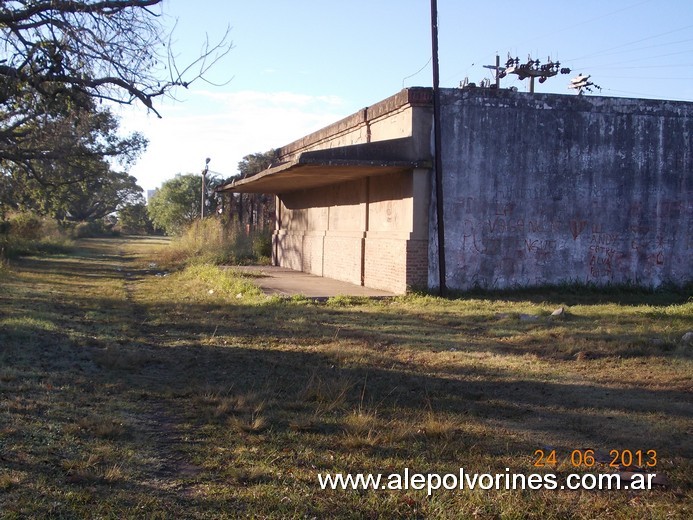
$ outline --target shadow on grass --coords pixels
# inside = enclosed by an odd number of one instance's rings
[[[578,338],[585,346],[598,344],[606,357],[642,357],[643,367],[683,356],[661,344],[647,344],[633,354],[628,344],[609,351],[607,333],[594,330],[593,320],[581,316],[555,322],[544,316],[526,323],[518,316],[476,315],[469,319],[390,309],[387,302],[365,309],[276,300],[251,305],[195,302],[148,305],[114,297],[79,295],[53,301],[38,287],[0,296],[0,392],[5,426],[0,432],[0,456],[4,468],[23,476],[27,489],[7,483],[8,491],[41,497],[19,510],[26,515],[51,516],[137,511],[144,515],[172,507],[184,510],[224,510],[228,515],[253,513],[258,504],[248,495],[220,498],[194,493],[195,484],[231,481],[228,487],[242,488],[255,482],[285,486],[290,477],[275,469],[240,477],[228,470],[242,453],[257,447],[259,467],[287,459],[286,466],[315,472],[348,466],[356,451],[374,467],[390,467],[394,461],[458,465],[471,453],[527,459],[549,439],[565,454],[577,448],[658,449],[672,457],[693,458],[686,431],[693,411],[689,391],[629,385],[627,372],[618,386],[578,377],[580,366],[589,374],[589,362],[571,361],[571,371],[539,374],[521,369],[534,360],[562,363],[572,360],[574,347],[561,345],[563,334]],[[147,275],[134,270],[131,278],[98,262],[112,262],[120,257],[93,256],[93,263],[72,264],[61,259],[29,260],[22,270],[79,279],[99,276],[133,280]],[[99,417],[120,422],[123,435],[103,434],[97,451],[92,446],[98,427]],[[220,466],[198,477],[196,471],[182,472],[178,456]],[[424,426],[427,414],[448,418],[454,425],[435,434]],[[471,355],[507,358],[508,366],[475,363]],[[66,505],[65,492],[91,494],[78,505]],[[264,508],[287,508],[281,496],[267,499]],[[364,413],[363,425],[349,429],[348,417]],[[160,483],[175,474],[178,487],[168,488]],[[128,471],[116,471],[121,460],[128,460]],[[261,416],[266,423],[254,429],[255,416]],[[556,333],[555,343],[545,341]]]
[[[565,383],[519,377],[514,369],[443,364],[423,371],[416,360],[402,360],[401,356],[387,357],[401,347],[416,346],[416,338],[426,337],[420,322],[398,314],[374,314],[381,327],[399,330],[396,334],[373,331],[347,337],[325,352],[317,347],[335,343],[334,326],[348,327],[356,319],[350,311],[330,309],[323,306],[295,306],[281,303],[262,307],[187,304],[183,310],[178,305],[144,309],[127,330],[116,324],[95,329],[90,319],[66,320],[67,316],[108,308],[115,313],[124,302],[105,298],[78,300],[38,313],[40,323],[29,321],[0,328],[3,365],[15,371],[50,373],[52,379],[87,391],[95,386],[126,384],[128,394],[171,394],[185,397],[204,388],[244,388],[244,391],[262,391],[277,401],[294,403],[316,375],[326,380],[350,381],[351,387],[344,403],[347,410],[366,402],[384,409],[418,412],[427,409],[484,419],[521,422],[512,427],[527,428],[533,416],[544,418],[531,427],[547,432],[581,429],[580,423],[592,424],[596,417],[618,424],[619,433],[607,434],[604,430],[595,435],[607,444],[633,439],[633,432],[641,429],[642,417],[637,414],[691,417],[690,393],[658,389],[610,387],[571,380]],[[454,329],[448,335],[436,330],[445,346],[455,344],[459,352],[477,351],[499,356],[509,352],[504,348],[482,341],[460,341]],[[360,364],[356,367],[348,355],[348,348],[360,348]],[[309,323],[300,338],[291,330],[291,323]],[[429,354],[454,355],[439,346]],[[674,436],[667,441],[678,447],[683,439]],[[414,337],[413,346],[402,338]],[[38,309],[45,303],[33,301]],[[156,316],[156,325],[147,320]]]
[[[556,305],[580,305],[613,304],[634,306],[641,305],[674,305],[689,302],[693,297],[693,282],[689,282],[681,286],[670,285],[659,288],[647,288],[630,285],[612,285],[600,286],[584,284],[568,284],[564,285],[526,288],[520,288],[509,290],[489,290],[475,289],[463,292],[455,291],[450,291],[448,299],[459,299],[474,298],[494,300],[521,301],[529,301],[535,303],[548,303]]]

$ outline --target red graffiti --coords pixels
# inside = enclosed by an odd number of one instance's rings
[[[570,222],[570,229],[574,240],[576,240],[579,235],[583,232],[587,225],[587,221],[581,220],[582,221],[572,220]]]

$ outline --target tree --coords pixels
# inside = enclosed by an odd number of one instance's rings
[[[129,174],[112,170],[107,162],[94,160],[88,167],[92,169],[92,174],[78,182],[45,188],[26,178],[26,184],[16,190],[14,196],[19,202],[15,205],[16,209],[31,211],[40,215],[52,217],[57,220],[90,221],[104,218],[125,205],[144,202],[143,190],[137,183],[137,179]]]
[[[104,100],[125,104],[139,102],[160,116],[154,105],[155,99],[171,93],[176,87],[187,87],[208,72],[209,68],[230,50],[231,46],[227,41],[228,31],[217,45],[206,44],[198,59],[184,67],[179,67],[171,50],[170,36],[164,32],[160,16],[152,10],[163,0],[17,0],[0,3],[0,164],[4,170],[20,168],[41,181],[37,174],[39,169],[48,169],[49,162],[69,156],[120,155],[107,140],[88,147],[73,147],[71,125],[78,130],[84,119],[84,114],[97,112],[97,104]]]
[[[173,178],[163,183],[149,202],[148,208],[150,217],[155,226],[163,230],[168,234],[179,234],[188,226],[200,218],[202,189],[202,181],[201,176],[192,174],[178,174]],[[205,213],[210,215],[216,213],[216,200],[212,197],[205,198],[209,203]],[[218,180],[213,177],[207,180],[207,186],[213,186],[218,184]]]
[[[269,226],[274,216],[274,197],[266,194],[239,194],[231,196],[231,205],[235,207],[238,217],[240,223],[246,222],[252,226],[256,225],[261,228]],[[269,168],[279,160],[278,150],[273,149],[269,151],[251,154],[245,156],[238,164],[238,174],[236,178],[245,179]]]
[[[279,158],[278,151],[274,149],[270,150],[271,151],[255,153],[244,156],[242,160],[238,164],[238,170],[240,178],[244,179],[252,176],[271,167]]]
[[[18,209],[26,209],[61,219],[66,217],[91,219],[112,212],[121,204],[142,191],[133,178],[124,173],[117,173],[112,168],[117,164],[126,169],[146,147],[147,142],[141,134],[135,133],[125,137],[118,136],[118,121],[109,111],[80,109],[70,112],[66,106],[58,107],[56,102],[53,114],[46,115],[29,138],[14,140],[13,146],[0,166],[0,203]]]
[[[128,204],[118,209],[118,224],[121,231],[127,234],[144,234],[148,235],[156,232],[153,224],[149,216],[147,207],[144,201],[139,201],[133,204]]]
[[[203,77],[213,64],[230,50],[231,46],[227,41],[228,31],[217,45],[206,44],[199,58],[183,68],[178,66],[170,48],[170,36],[164,32],[160,16],[152,10],[164,0],[16,0],[0,4],[0,37],[1,45],[0,77],[2,85],[3,102],[28,93],[48,97],[61,93],[83,97],[105,99],[120,103],[131,103],[137,100],[159,115],[153,106],[153,101],[180,86],[187,88],[194,81]]]
[[[58,97],[51,101],[50,105],[44,106],[45,112],[12,131],[2,132],[0,123],[0,163],[4,172],[20,169],[43,185],[54,185],[74,182],[75,178],[47,175],[57,162],[62,167],[68,167],[84,159],[107,158],[115,158],[126,167],[132,164],[147,145],[147,140],[138,132],[125,137],[118,136],[119,120],[107,109],[98,110],[91,102],[85,101],[84,107],[76,107],[66,99]]]
[[[114,171],[105,164],[103,174],[83,182],[72,185],[63,198],[63,210],[66,217],[71,220],[82,221],[101,219],[125,206],[139,203],[144,204],[143,190],[137,183],[137,179],[127,173]]]

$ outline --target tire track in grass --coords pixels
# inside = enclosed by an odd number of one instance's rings
[[[137,421],[139,431],[148,441],[151,453],[151,461],[147,466],[143,479],[151,485],[164,491],[174,492],[177,498],[188,496],[192,480],[202,472],[202,468],[191,463],[185,453],[186,439],[181,426],[183,420],[180,415],[172,410],[169,402],[159,397],[157,392],[144,392],[138,397],[146,404]],[[137,301],[136,294],[136,285],[157,274],[156,266],[150,264],[147,268],[134,266],[136,259],[133,254],[125,251],[129,243],[125,242],[119,247],[118,256],[122,261],[116,271],[122,275],[125,300],[129,306],[132,323],[130,329],[131,341],[139,348],[150,352],[152,362],[142,376],[149,381],[142,386],[151,386],[159,384],[165,387],[170,386],[172,374],[168,369],[169,363],[160,363],[160,357],[165,354],[164,350],[165,346],[161,344],[161,332],[156,326],[148,323],[151,317],[148,306]]]

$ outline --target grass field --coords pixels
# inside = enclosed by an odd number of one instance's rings
[[[526,292],[445,300],[420,294],[375,302],[342,297],[319,304],[299,297],[286,300],[265,297],[248,280],[211,266],[194,266],[178,272],[162,273],[156,259],[168,245],[163,239],[82,240],[75,255],[23,258],[0,268],[0,518],[610,518],[692,518],[693,450],[693,347],[682,344],[681,337],[693,328],[693,301],[688,294],[578,291]],[[438,473],[557,474],[560,485],[569,473],[608,473],[625,469],[609,467],[611,450],[656,451],[657,486],[652,490],[434,490],[320,490],[317,473]],[[596,450],[593,467],[571,467],[573,450]],[[557,453],[556,464],[537,469],[535,450]],[[560,305],[567,310],[561,318],[550,315]]]

